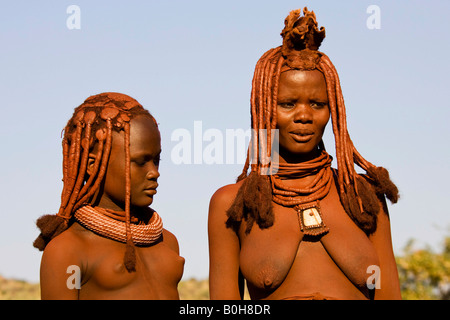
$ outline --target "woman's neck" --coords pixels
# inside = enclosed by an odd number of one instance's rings
[[[279,151],[274,157],[278,156],[278,162],[282,164],[296,164],[296,163],[300,164],[300,163],[312,160],[316,158],[321,154],[322,150],[318,149],[318,148],[307,154],[295,154],[282,150]]]
[[[322,169],[331,165],[331,158],[324,150],[319,148],[306,155],[302,155],[280,152],[278,162],[280,166],[274,165],[276,172],[272,173],[276,176],[276,178],[281,180],[289,187],[306,187],[311,184]]]

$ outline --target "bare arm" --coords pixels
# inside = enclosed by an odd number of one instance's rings
[[[235,232],[231,229],[226,227],[225,223],[227,219],[226,211],[230,206],[236,194],[237,189],[234,184],[220,189],[212,196],[210,203],[208,221],[209,254],[210,258],[210,270],[209,274],[210,294],[210,298],[215,300],[236,299],[241,299],[239,275],[239,254],[240,250],[239,239]]]
[[[383,199],[382,208],[378,216],[377,230],[370,238],[378,254],[380,262],[380,285],[379,289],[375,289],[375,300],[397,299],[401,299],[401,294],[398,273],[392,246],[389,216],[387,207],[385,202]]]
[[[41,299],[46,300],[74,300],[78,299],[79,287],[81,284],[81,273],[82,268],[81,261],[73,249],[73,243],[69,243],[64,234],[62,234],[51,241],[47,246],[44,251],[41,262],[40,275]]]

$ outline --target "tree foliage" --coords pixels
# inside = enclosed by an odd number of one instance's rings
[[[434,253],[432,249],[428,246],[423,249],[414,249],[414,240],[409,241],[403,250],[403,256],[396,258],[400,281],[402,294],[403,299],[412,300],[450,300],[450,236],[447,236],[444,240],[443,248],[441,253]]]

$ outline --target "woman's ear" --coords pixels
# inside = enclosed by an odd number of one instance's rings
[[[86,173],[90,176],[93,172],[94,167],[96,160],[96,154],[92,153],[90,153],[88,157],[88,160],[86,169]]]

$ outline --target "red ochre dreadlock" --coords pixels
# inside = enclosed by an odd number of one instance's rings
[[[397,186],[390,180],[388,171],[382,167],[377,167],[363,158],[353,145],[347,130],[345,107],[339,79],[336,69],[328,57],[317,50],[325,36],[325,27],[317,28],[316,14],[305,7],[303,11],[304,16],[300,17],[301,9],[291,11],[285,21],[285,27],[281,33],[283,40],[282,46],[268,50],[257,62],[252,82],[251,101],[251,124],[253,135],[244,169],[237,181],[245,179],[232,205],[227,211],[228,217],[227,226],[237,228],[243,219],[247,220],[247,232],[251,231],[252,224],[256,221],[260,228],[267,228],[273,225],[272,190],[269,176],[260,174],[267,171],[269,164],[259,160],[257,156],[269,158],[272,144],[270,132],[277,126],[277,103],[278,83],[281,72],[289,70],[319,70],[325,76],[335,142],[337,163],[337,179],[341,203],[349,216],[367,234],[373,233],[376,229],[377,214],[380,208],[377,197],[384,199],[385,195],[394,204],[399,198]],[[356,173],[354,163],[367,172],[364,176]],[[251,172],[247,177],[247,171],[251,165]],[[323,141],[319,147],[323,149]]]
[[[125,206],[127,245],[124,262],[127,270],[133,271],[135,262],[134,249],[130,227],[130,120],[135,117],[141,115],[150,117],[157,124],[153,116],[134,99],[124,94],[108,92],[92,96],[86,99],[83,104],[76,108],[72,117],[68,122],[64,130],[64,137],[62,142],[63,152],[63,186],[60,209],[56,215],[44,215],[37,220],[37,226],[42,231],[32,245],[42,251],[50,241],[69,227],[73,222],[73,215],[76,210],[87,204],[93,205],[97,194],[104,179],[111,150],[113,130],[117,132],[124,131],[126,164],[125,169]],[[92,171],[88,176],[87,170],[89,153],[96,152],[95,161]]]

